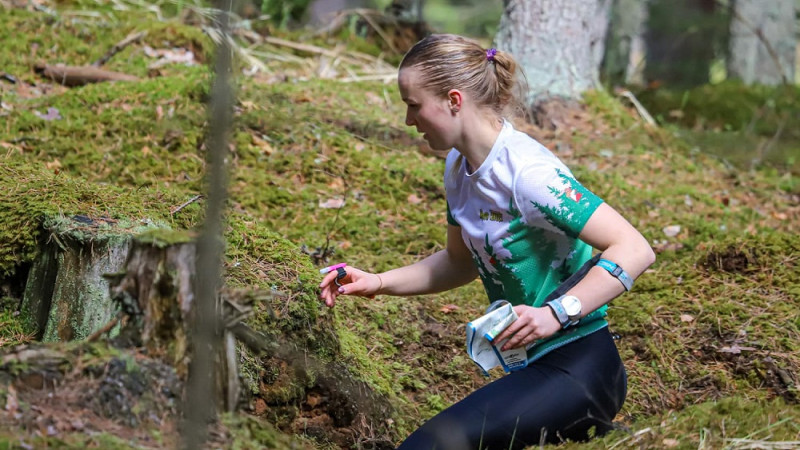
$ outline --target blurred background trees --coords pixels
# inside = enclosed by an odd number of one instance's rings
[[[531,99],[549,95],[571,97],[602,82],[607,85],[655,85],[685,88],[732,79],[767,85],[796,83],[800,0],[503,0],[250,0],[244,8],[254,14],[267,14],[276,26],[294,28],[323,26],[347,11],[372,10],[394,19],[425,24],[426,32],[448,32],[466,35],[514,52],[525,67],[533,93]]]
[[[798,2],[794,0],[732,0],[732,18],[730,25],[730,44],[727,62],[728,75],[749,84],[756,83],[770,85],[795,81],[798,48],[797,31],[797,18]]]
[[[586,90],[599,86],[599,70],[604,54],[606,34],[612,0],[507,0],[495,40],[498,48],[511,52],[524,69],[529,84],[528,104],[534,104],[552,97],[576,99]]]

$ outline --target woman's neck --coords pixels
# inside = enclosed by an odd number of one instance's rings
[[[490,118],[478,115],[471,117],[465,117],[461,142],[455,147],[466,159],[470,167],[472,172],[478,169],[483,163],[489,155],[502,128],[503,123],[502,119]]]

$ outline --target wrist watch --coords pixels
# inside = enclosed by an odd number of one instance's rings
[[[580,318],[582,307],[580,300],[574,296],[565,295],[546,303],[552,310],[555,316],[561,325],[562,328],[566,328],[577,323]]]

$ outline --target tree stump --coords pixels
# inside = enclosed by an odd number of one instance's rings
[[[181,376],[186,375],[188,364],[188,339],[194,294],[193,285],[195,262],[195,244],[187,233],[159,230],[139,235],[131,241],[127,259],[121,272],[107,275],[111,300],[116,304],[125,320],[118,339],[128,346],[143,346],[150,355],[162,358],[173,365]]]
[[[50,218],[46,227],[50,233],[48,239],[42,243],[39,257],[34,261],[28,274],[22,305],[22,313],[28,326],[35,331],[37,340],[52,341],[68,341],[85,339],[115,316],[116,310],[109,297],[106,281],[102,274],[119,271],[126,257],[130,234],[114,231],[104,219],[90,219],[85,216],[75,216],[71,218]]]
[[[192,322],[194,318],[195,300],[194,296],[196,247],[193,234],[187,232],[164,230],[155,230],[133,237],[123,271],[108,275],[110,296],[119,309],[124,322],[116,339],[117,345],[142,347],[149,356],[157,358],[173,366],[179,377],[185,381],[188,376],[192,353],[206,350],[193,348],[191,336]],[[238,323],[238,320],[225,320],[222,298],[218,296],[217,313],[220,318],[220,329],[214,333],[219,342],[215,347],[215,393],[217,409],[236,410],[239,394],[239,384],[234,334],[223,328],[227,322]]]

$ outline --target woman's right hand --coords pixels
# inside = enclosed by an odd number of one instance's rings
[[[369,273],[349,266],[345,268],[346,275],[338,280],[339,286],[335,283],[338,272],[334,270],[326,275],[320,284],[320,297],[328,307],[334,307],[336,299],[339,295],[358,295],[371,298],[378,294],[382,284],[382,279],[378,274]]]

